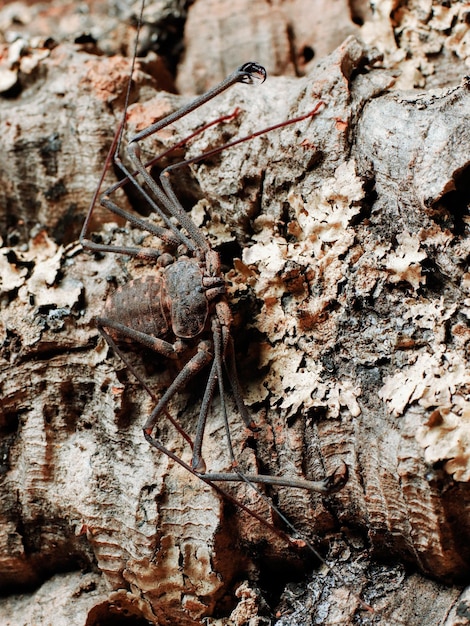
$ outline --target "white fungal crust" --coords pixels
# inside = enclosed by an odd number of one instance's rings
[[[325,385],[319,352],[329,349],[328,331],[332,340],[335,321],[325,312],[338,295],[338,285],[347,273],[350,265],[347,253],[354,244],[354,229],[350,223],[360,210],[360,202],[364,196],[361,179],[356,175],[354,160],[339,166],[332,177],[322,182],[319,189],[305,202],[300,195],[293,192],[286,198],[293,218],[289,222],[286,235],[272,234],[277,228],[262,217],[254,221],[255,234],[252,239],[254,243],[243,251],[242,264],[237,265],[238,272],[247,275],[249,284],[263,306],[253,323],[269,340],[263,344],[259,366],[269,369],[261,387],[250,390],[249,401],[253,403],[263,401],[268,391],[271,406],[280,406],[288,417],[300,409],[307,410],[313,407],[327,407],[327,417],[338,417],[342,408],[348,409],[352,415],[358,416],[361,411],[356,399],[361,395],[360,385],[348,378]]]
[[[417,441],[425,450],[425,461],[430,464],[444,461],[444,469],[458,481],[470,482],[470,402],[468,396],[470,385],[470,375],[468,369],[468,363],[461,352],[447,349],[445,345],[440,345],[433,354],[425,353],[419,354],[414,362],[386,380],[380,395],[387,403],[391,411],[398,417],[408,417],[409,421],[419,425],[416,434]],[[444,318],[436,316],[431,322],[442,324]],[[429,319],[429,309],[423,314]]]

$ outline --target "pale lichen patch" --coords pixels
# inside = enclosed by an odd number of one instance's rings
[[[425,281],[421,269],[420,262],[426,258],[426,253],[420,250],[420,242],[418,237],[405,232],[397,236],[397,240],[399,244],[396,249],[387,256],[385,263],[385,267],[390,273],[389,280],[393,283],[397,283],[403,281],[408,282],[416,291]]]
[[[388,378],[379,393],[380,397],[386,402],[390,411],[397,417],[407,414],[409,405],[416,403],[426,411],[428,417],[415,434],[417,441],[425,450],[425,461],[431,464],[443,461],[445,470],[454,476],[457,481],[470,481],[470,374],[465,360],[460,353],[442,348],[432,354],[425,352],[419,355],[415,362],[405,369]]]
[[[361,395],[360,386],[346,379],[336,381],[333,386],[325,384],[323,366],[319,358],[326,345],[334,337],[335,317],[329,310],[338,297],[338,287],[350,264],[347,254],[354,244],[355,232],[351,222],[359,212],[364,193],[361,179],[357,176],[354,160],[339,165],[333,176],[324,180],[319,188],[306,202],[299,193],[290,193],[288,199],[294,218],[288,225],[288,236],[278,231],[267,236],[269,229],[265,228],[266,216],[261,216],[255,223],[254,244],[243,251],[243,258],[237,269],[243,270],[256,296],[262,303],[261,309],[252,324],[270,340],[263,345],[259,367],[270,367],[264,381],[263,395],[255,394],[256,398],[266,397],[266,389],[270,394],[270,404],[279,406],[289,414],[316,406],[327,406],[329,417],[337,417],[342,407],[347,407],[354,416],[361,412],[356,398]],[[312,348],[308,350],[298,345],[309,337],[314,340]]]

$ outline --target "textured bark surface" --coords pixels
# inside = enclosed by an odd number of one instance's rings
[[[469,185],[470,107],[468,10],[463,3],[369,3],[293,2],[233,4],[198,0],[188,8],[177,2],[148,3],[142,48],[157,44],[135,71],[127,131],[129,136],[189,100],[159,90],[194,92],[213,84],[240,62],[270,54],[274,76],[260,87],[240,85],[146,143],[144,153],[152,156],[214,118],[241,109],[236,116],[209,129],[187,148],[188,157],[253,131],[311,111],[320,98],[325,104],[318,116],[261,136],[197,165],[174,185],[192,216],[226,263],[241,382],[248,407],[261,431],[251,437],[243,427],[230,394],[227,399],[236,450],[245,471],[320,479],[345,461],[351,476],[343,491],[325,498],[286,488],[267,491],[293,524],[318,547],[334,571],[318,567],[308,550],[295,551],[252,518],[224,502],[213,491],[145,443],[141,427],[153,403],[102,340],[93,324],[111,290],[133,277],[155,271],[150,265],[112,255],[86,255],[75,242],[122,112],[136,5],[91,3],[89,13],[71,3],[6,4],[0,13],[4,38],[0,69],[2,146],[0,164],[1,397],[0,584],[0,622],[7,624],[97,624],[109,623],[200,624],[350,624],[457,625],[469,623],[470,601],[465,587],[470,574],[469,289]],[[212,471],[229,468],[219,401],[216,397],[204,445],[204,456]],[[100,209],[92,227],[105,243],[156,244]],[[171,402],[170,410],[193,434],[205,383],[202,375]],[[140,352],[132,358],[157,394],[165,390],[178,369]],[[159,434],[165,445],[188,461],[191,451],[163,422]],[[244,485],[234,485],[233,494],[269,519],[267,506]],[[129,208],[136,199],[120,193],[118,203]],[[360,609],[358,596],[374,607],[375,614]]]

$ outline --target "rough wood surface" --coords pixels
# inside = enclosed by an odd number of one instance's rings
[[[232,18],[223,4],[198,0],[188,8],[171,2],[147,6],[146,39],[188,15],[184,53],[176,73],[176,84],[196,89],[216,82],[231,60],[231,36],[243,50],[276,49],[276,76],[257,88],[240,85],[145,145],[150,156],[211,119],[241,109],[234,119],[209,129],[188,148],[187,156],[313,109],[319,98],[325,103],[319,116],[262,136],[196,166],[177,189],[194,218],[226,261],[239,365],[246,401],[261,432],[249,439],[228,396],[234,439],[242,466],[247,470],[321,478],[344,460],[351,474],[345,490],[324,499],[287,488],[269,492],[296,527],[318,547],[334,570],[318,569],[307,551],[295,551],[146,444],[140,428],[152,407],[150,400],[101,341],[92,322],[112,288],[153,268],[110,255],[87,256],[75,241],[122,110],[129,60],[115,53],[129,50],[133,6],[92,3],[88,14],[65,2],[36,5],[6,4],[0,13],[4,37],[0,83],[7,87],[0,102],[0,184],[1,399],[0,584],[5,597],[0,602],[2,624],[99,624],[119,618],[124,623],[185,624],[343,624],[464,625],[470,613],[468,593],[470,514],[468,315],[470,88],[463,76],[468,58],[468,7],[419,1],[396,8],[393,2],[354,4],[343,28],[363,38],[336,39],[341,26],[318,43],[305,21],[306,3],[242,3],[230,38],[214,39],[207,68],[199,74],[201,42],[208,49],[206,29],[218,21],[229,29]],[[167,44],[138,64],[128,119],[129,135],[174,109],[189,98],[158,91],[173,88],[170,72],[178,44]],[[212,470],[228,468],[217,398],[203,450]],[[201,398],[202,377],[171,403],[171,410],[192,433]],[[104,241],[141,243],[142,235],[101,212],[94,225]],[[137,354],[135,359],[156,391],[164,391],[176,370]],[[159,435],[168,447],[188,460],[190,451],[164,423]],[[233,486],[233,493],[268,518],[266,507],[248,488]],[[309,45],[318,55],[301,65],[297,51]],[[277,33],[296,33],[296,46],[285,47]],[[358,595],[374,607],[374,615],[360,610]],[[262,31],[236,25],[261,22]],[[60,45],[45,43],[51,30]]]

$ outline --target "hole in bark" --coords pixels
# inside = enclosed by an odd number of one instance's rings
[[[150,622],[145,619],[137,610],[135,607],[125,606],[124,604],[110,603],[105,602],[92,608],[87,617],[85,626],[148,626]]]
[[[242,250],[240,245],[237,241],[233,240],[232,241],[224,242],[218,246],[215,247],[216,251],[220,254],[222,266],[233,267],[233,258],[241,258]]]
[[[10,450],[14,445],[16,441],[16,431],[18,427],[18,417],[16,413],[7,425],[7,426],[15,429],[8,433],[2,428],[0,430],[2,436],[0,440],[0,476],[7,473],[10,469]]]
[[[15,409],[9,410],[5,408],[2,413],[0,417],[0,433],[3,435],[7,435],[12,434],[17,432],[19,425],[19,412]]]
[[[71,380],[66,380],[60,384],[59,388],[60,392],[60,405],[61,409],[60,414],[63,420],[65,428],[69,433],[75,432],[76,428],[92,395],[94,386],[90,383],[84,383],[80,380],[80,384],[76,384]],[[48,423],[52,423],[54,419],[60,413],[52,406],[47,416]]]
[[[21,537],[21,541],[24,548],[24,554],[21,559],[17,558],[15,567],[10,571],[6,570],[0,574],[0,586],[4,595],[32,592],[37,589],[52,577],[58,574],[72,572],[78,570],[84,572],[89,571],[92,565],[93,555],[87,552],[87,545],[79,538],[74,536],[67,536],[69,529],[66,522],[62,519],[45,520],[43,516],[38,516],[26,524],[20,521],[16,523],[15,534]],[[10,537],[14,544],[14,534]]]
[[[470,165],[454,175],[454,184],[455,188],[442,196],[435,204],[438,214],[437,221],[444,221],[444,226],[451,229],[454,235],[463,236],[468,232],[468,227],[464,218],[468,216],[470,201]]]
[[[184,31],[187,13],[186,7],[189,3],[182,3],[177,3],[178,7],[178,12],[168,11],[162,11],[162,17],[145,23],[143,28],[140,34],[139,43],[138,57],[145,57],[149,51],[154,51],[159,56],[164,59],[165,65],[172,74],[175,75],[181,55],[184,51]],[[134,18],[136,24],[136,16]]]
[[[372,19],[372,10],[368,2],[364,2],[361,0],[350,0],[349,4],[351,20],[355,25],[361,26],[368,20]]]
[[[305,63],[307,63],[313,59],[315,55],[315,53],[314,49],[310,46],[306,45],[302,50],[301,54]]]
[[[77,238],[82,226],[84,217],[83,213],[78,212],[78,208],[76,203],[70,203],[67,208],[63,216],[57,223],[52,232],[53,237],[56,241],[60,241],[64,245],[73,241]]]
[[[443,289],[445,285],[448,280],[442,273],[436,264],[434,260],[430,258],[427,258],[421,261],[422,272],[426,279],[425,285],[427,290],[440,293]]]
[[[83,33],[75,38],[74,43],[77,44],[96,44],[97,42],[95,37],[89,33]]]
[[[326,418],[327,412],[327,406],[312,406],[307,411],[306,417],[310,422],[310,424],[317,423]]]
[[[295,562],[291,562],[287,559],[270,559],[267,561],[260,563],[260,575],[259,584],[264,593],[263,595],[270,606],[273,607],[278,604],[281,596],[288,583],[298,583],[304,580],[308,567],[311,563],[307,565],[307,560]]]

